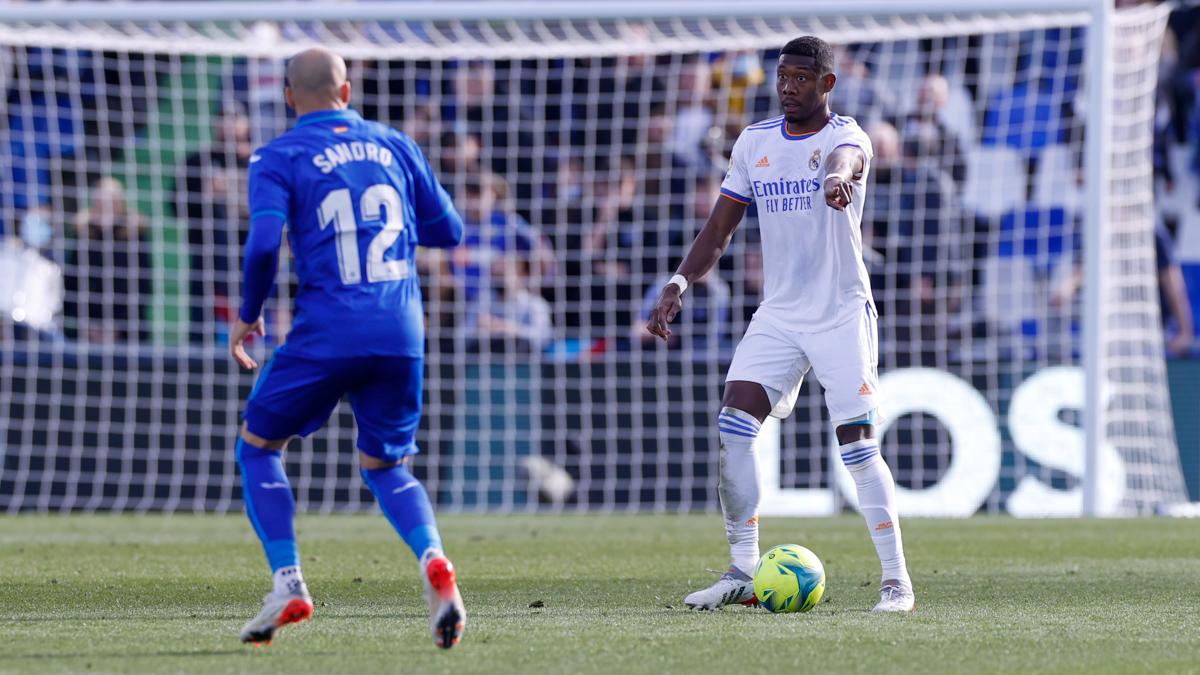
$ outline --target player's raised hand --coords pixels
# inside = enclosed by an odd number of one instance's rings
[[[663,289],[650,314],[646,327],[649,333],[666,341],[671,334],[668,324],[675,318],[682,309],[681,291],[679,286],[669,282]]]
[[[844,210],[852,201],[852,183],[841,176],[836,174],[828,175],[823,183],[826,202],[830,207],[840,211]]]
[[[258,363],[253,358],[249,356],[244,347],[244,340],[252,333],[261,336],[265,336],[265,323],[261,315],[254,323],[249,324],[237,318],[231,330],[230,337],[230,352],[235,361],[244,369],[252,370],[258,367]]]

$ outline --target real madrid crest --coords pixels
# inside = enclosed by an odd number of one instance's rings
[[[818,147],[814,152],[810,158],[808,165],[810,169],[815,171],[820,167],[821,157],[821,151]]]

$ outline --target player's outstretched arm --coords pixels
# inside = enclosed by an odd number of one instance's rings
[[[840,211],[850,204],[853,198],[853,180],[861,176],[865,168],[863,151],[855,146],[845,145],[834,149],[830,154],[826,162],[826,173],[823,184],[826,203],[831,207]]]
[[[717,201],[709,218],[697,236],[676,272],[676,276],[662,290],[650,314],[646,327],[649,333],[666,341],[671,333],[668,324],[672,322],[682,308],[682,294],[687,285],[702,277],[718,262],[745,214],[746,205],[722,195]]]

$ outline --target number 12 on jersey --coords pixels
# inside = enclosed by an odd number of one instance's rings
[[[392,185],[375,183],[363,192],[359,206],[364,221],[379,221],[383,215],[383,228],[370,242],[367,253],[366,275],[368,283],[403,280],[409,276],[409,265],[406,259],[384,261],[384,256],[399,237],[404,227],[400,195]],[[321,202],[317,217],[322,231],[332,223],[334,229],[340,277],[344,285],[361,284],[362,276],[357,239],[359,224],[355,216],[350,189],[344,188],[330,191]]]

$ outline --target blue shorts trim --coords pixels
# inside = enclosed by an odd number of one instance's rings
[[[278,440],[310,434],[323,426],[341,398],[348,395],[358,429],[357,448],[366,454],[385,461],[396,461],[419,452],[415,438],[421,415],[424,359],[398,356],[379,356],[315,359],[291,355],[284,347],[276,351],[270,363],[264,368],[249,397],[243,417],[249,431],[268,440]]]

